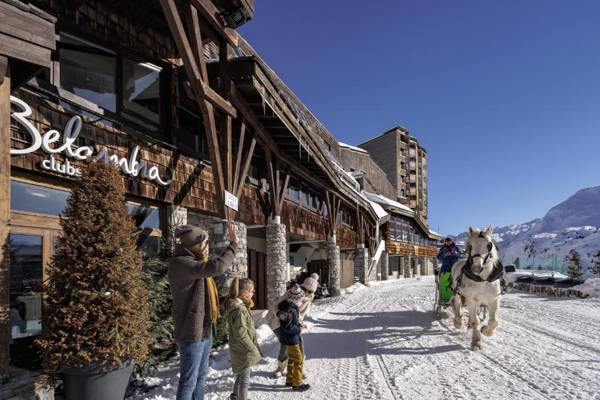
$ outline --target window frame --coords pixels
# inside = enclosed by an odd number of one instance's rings
[[[69,102],[73,102],[79,107],[87,109],[87,104],[92,104],[102,111],[100,122],[104,119],[116,122],[122,128],[129,126],[155,139],[172,144],[173,138],[168,135],[171,116],[170,107],[172,97],[171,82],[172,76],[171,65],[161,60],[152,59],[118,46],[112,48],[101,40],[87,38],[85,34],[67,30],[59,33],[54,59],[50,68],[50,80],[49,84],[64,92],[69,94]],[[59,39],[64,36],[85,43],[99,50],[99,54],[115,56],[115,73],[114,78],[116,102],[115,111],[107,109],[61,86],[61,72],[60,53],[63,46],[75,49],[78,45],[70,44],[64,45]],[[140,117],[144,123],[136,121],[136,113],[130,110],[124,113],[123,99],[124,87],[123,64],[125,59],[137,63],[146,63],[160,68],[159,79],[159,121],[154,130],[152,122]],[[131,113],[135,115],[130,117]]]

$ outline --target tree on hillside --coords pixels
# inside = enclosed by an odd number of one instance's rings
[[[577,279],[583,275],[583,270],[581,262],[581,257],[579,253],[575,249],[571,249],[565,259],[567,264],[567,275],[571,278]]]
[[[598,251],[592,258],[592,271],[591,269],[592,274],[596,276],[600,276],[600,250],[598,250]]]
[[[514,264],[516,269],[520,269],[521,267],[520,262],[520,258],[518,257],[514,260]]]

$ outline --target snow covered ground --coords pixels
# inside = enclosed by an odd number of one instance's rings
[[[309,330],[304,336],[308,360],[305,369],[312,390],[301,395],[284,387],[284,378],[275,381],[269,376],[275,365],[277,344],[272,337],[265,340],[262,347],[266,357],[254,370],[249,398],[254,399],[445,399],[589,399],[600,400],[600,299],[550,298],[515,292],[505,295],[502,301],[499,329],[493,338],[484,337],[484,351],[474,352],[469,349],[470,338],[465,331],[456,332],[450,319],[436,320],[432,313],[433,279],[429,277],[418,280],[412,279],[378,283],[369,288],[358,288],[354,293],[326,300],[313,310]],[[227,351],[222,351],[213,362],[207,386],[207,399],[227,399],[234,376],[228,368]],[[177,362],[165,367],[153,381],[157,386],[153,391],[136,399],[160,400],[174,399],[177,382]]]

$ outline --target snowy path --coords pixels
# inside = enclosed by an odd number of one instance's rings
[[[420,280],[403,280],[376,284],[373,288],[360,288],[354,294],[328,300],[314,309],[310,330],[304,336],[308,358],[306,369],[312,389],[301,396],[283,387],[284,378],[277,381],[270,378],[270,372],[274,368],[277,344],[270,339],[262,347],[267,357],[254,370],[250,395],[251,399],[433,399],[600,399],[600,299],[554,299],[513,292],[503,298],[500,315],[500,325],[494,338],[484,338],[484,351],[472,352],[469,348],[470,340],[465,331],[457,332],[452,326],[451,319],[435,320],[432,314],[433,281],[431,277]],[[225,350],[211,367],[207,390],[207,399],[227,399],[233,379]],[[161,372],[159,386],[141,399],[157,400],[174,399],[177,378],[175,366]]]

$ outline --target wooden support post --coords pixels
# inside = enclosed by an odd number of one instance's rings
[[[181,20],[179,13],[174,0],[161,0],[161,5],[169,26],[171,32],[183,61],[185,69],[196,99],[203,117],[210,157],[211,157],[211,166],[214,178],[216,189],[216,196],[221,215],[225,216],[224,205],[224,192],[225,186],[220,148],[217,133],[213,104],[207,100],[205,85],[203,80]],[[198,56],[203,57],[203,51]]]
[[[245,136],[245,131],[246,125],[242,121],[240,128],[240,133],[238,143],[238,147],[236,159],[236,163],[234,175],[234,181],[235,191],[237,194],[237,188],[239,188],[240,176],[240,172],[241,162],[244,144]],[[245,176],[244,179],[245,181]]]
[[[10,147],[10,97],[11,89],[10,68],[7,57],[0,57],[0,111],[0,384],[8,377],[10,341],[10,319],[9,314],[10,288],[9,259],[8,255],[10,210],[10,172],[11,168]]]
[[[203,52],[204,52],[202,37],[199,21],[197,8],[190,4],[187,8],[186,16],[188,28],[188,34],[191,39],[192,49],[195,57],[194,57],[200,68],[200,72],[202,81],[207,82],[208,76],[206,65]]]
[[[249,150],[244,165],[242,172],[239,178],[237,193],[237,197],[240,198],[242,194],[245,182],[253,156],[255,148],[256,143],[256,139],[253,138],[251,142]]]

